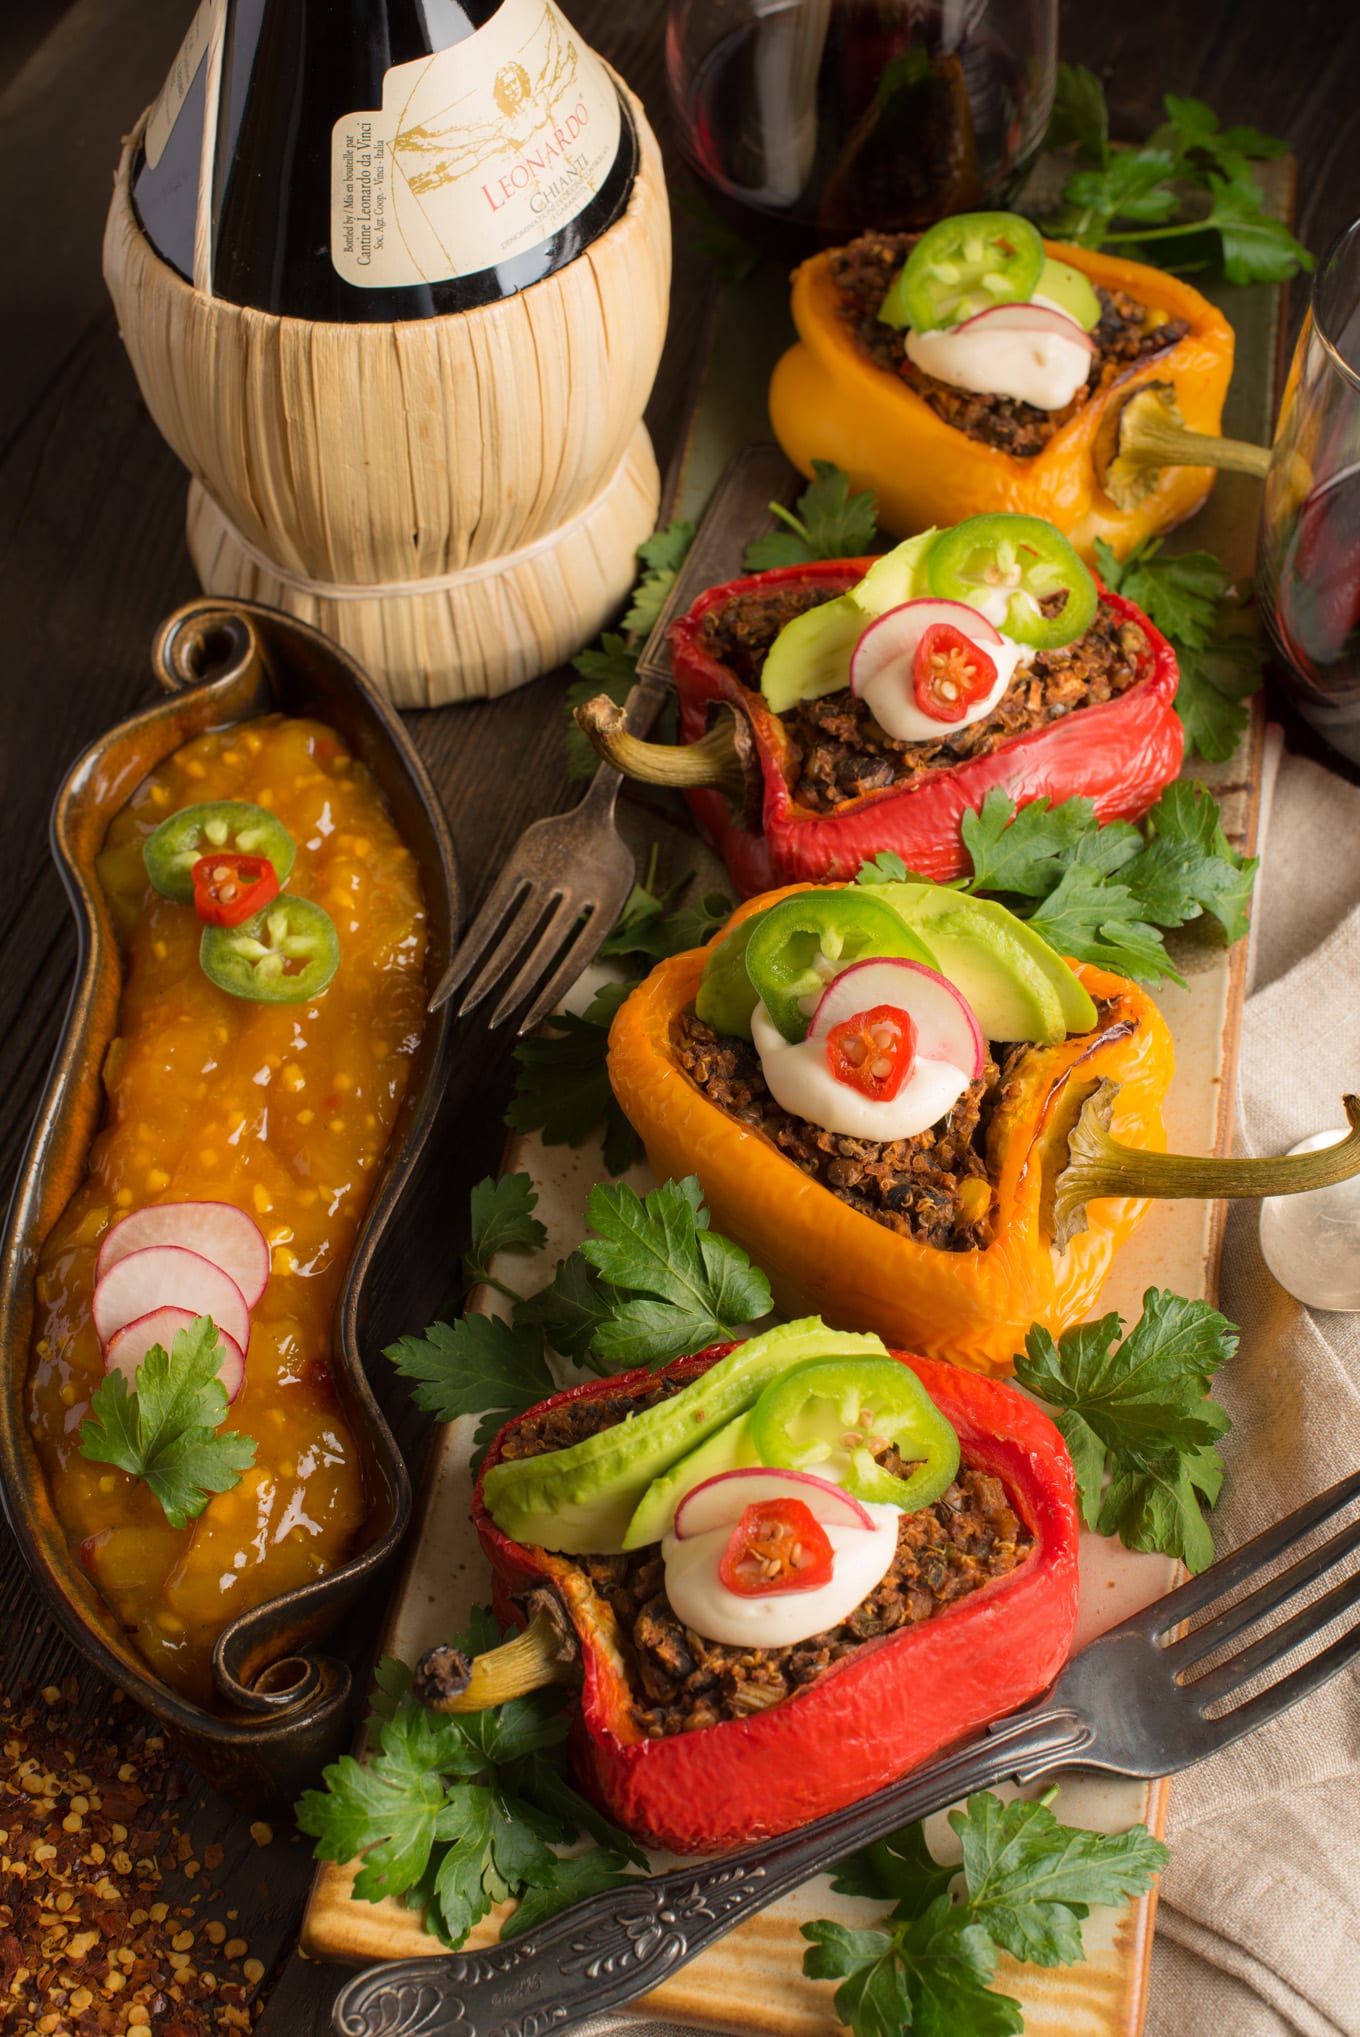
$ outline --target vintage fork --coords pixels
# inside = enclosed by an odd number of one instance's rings
[[[1360,1496],[1360,1472],[1334,1486],[1217,1564],[1097,1639],[1070,1662],[1048,1694],[894,1787],[772,1842],[589,1897],[510,1942],[484,1950],[400,1961],[370,1969],[346,1985],[333,2006],[333,2029],[344,2037],[541,2037],[647,1993],[737,1923],[849,1853],[972,1792],[1009,1778],[1023,1783],[1061,1766],[1148,1777],[1174,1772],[1230,1745],[1307,1695],[1360,1653],[1360,1619],[1319,1653],[1233,1706],[1231,1699],[1360,1602],[1360,1568],[1192,1682],[1184,1678],[1233,1639],[1319,1580],[1360,1547],[1360,1517],[1276,1573],[1270,1568]],[[1250,1590],[1179,1638],[1175,1630],[1244,1585]]]
[[[582,800],[571,811],[534,822],[523,832],[429,1002],[433,1012],[482,965],[459,1005],[460,1016],[471,1011],[503,983],[533,935],[539,933],[491,1014],[489,1025],[498,1026],[540,985],[517,1029],[523,1035],[553,1009],[596,954],[627,899],[635,875],[634,856],[617,832],[614,813],[622,777],[611,765],[601,764]],[[789,492],[793,472],[777,446],[759,445],[745,448],[728,466],[638,663],[638,680],[626,702],[626,727],[635,736],[647,734],[670,683],[665,630],[704,589],[728,576],[745,540],[768,527],[767,504]],[[584,914],[586,918],[563,954],[563,946]]]

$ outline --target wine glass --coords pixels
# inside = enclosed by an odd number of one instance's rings
[[[990,204],[1020,179],[1042,140],[1053,101],[1058,0],[669,0],[666,68],[682,146],[692,167],[723,202],[790,230],[794,239],[838,242],[870,227],[891,231],[919,229],[945,214]]]
[[[1256,587],[1264,619],[1285,667],[1285,688],[1300,714],[1340,753],[1360,762],[1360,224],[1359,220],[1339,237],[1319,266],[1287,381],[1265,489]]]

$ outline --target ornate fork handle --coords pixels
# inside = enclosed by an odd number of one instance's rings
[[[1075,1760],[1092,1743],[1092,1729],[1077,1712],[1041,1703],[1001,1723],[987,1735],[911,1776],[906,1782],[775,1841],[705,1864],[675,1870],[588,1898],[520,1937],[482,1951],[404,1960],[369,1969],[347,1984],[333,2006],[333,2029],[343,2037],[545,2037],[648,1992],[739,1922],[848,1853],[967,1794],[1010,1776],[1023,1781]]]

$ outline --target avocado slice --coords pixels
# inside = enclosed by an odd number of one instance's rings
[[[845,688],[849,682],[849,667],[852,651],[866,624],[865,613],[848,593],[796,616],[783,627],[767,654],[761,677],[761,691],[773,713],[787,712],[803,699],[814,699]]]
[[[745,967],[746,950],[753,932],[770,908],[752,914],[724,937],[708,956],[695,999],[696,1016],[720,1034],[733,1035],[749,1040],[751,1036],[751,1020],[758,998]]]
[[[1087,1032],[1097,1023],[1095,1005],[1067,963],[1023,921],[995,901],[966,896],[946,887],[920,883],[892,883],[874,888],[911,925],[923,933],[938,956],[941,970],[967,997],[987,1038],[995,1040],[1032,1040],[1042,1044],[1054,1044],[1071,1032]]]
[[[932,527],[898,545],[875,561],[863,580],[851,591],[850,596],[866,617],[875,618],[908,601],[927,595],[930,591],[926,569],[928,556],[940,534],[938,528]]]
[[[513,1540],[567,1553],[619,1553],[638,1506],[652,1482],[752,1405],[770,1380],[813,1357],[887,1355],[878,1336],[832,1331],[816,1316],[777,1327],[742,1343],[675,1396],[563,1450],[497,1464],[485,1473],[484,1500],[497,1526]]]
[[[761,1460],[750,1435],[751,1415],[750,1410],[728,1422],[648,1486],[623,1537],[623,1549],[631,1550],[660,1541],[671,1528],[679,1503],[692,1488],[724,1472],[759,1464]]]
[[[1081,271],[1052,257],[1047,257],[1034,290],[1034,296],[1048,299],[1089,332],[1100,322],[1101,305],[1089,280]]]
[[[803,699],[813,699],[848,687],[852,650],[869,621],[906,601],[928,593],[924,562],[939,532],[934,528],[902,543],[877,560],[860,583],[849,592],[800,615],[784,626],[768,653],[761,675],[761,690],[772,712],[785,713]]]

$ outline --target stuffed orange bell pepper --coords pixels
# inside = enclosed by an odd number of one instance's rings
[[[1226,1161],[1165,1154],[1161,1107],[1174,1069],[1171,1036],[1152,999],[1134,983],[1090,965],[1068,965],[1002,907],[923,884],[791,888],[748,901],[710,945],[660,963],[619,1009],[609,1039],[610,1082],[659,1179],[697,1174],[716,1229],[738,1240],[770,1277],[777,1303],[987,1372],[1006,1371],[1034,1321],[1057,1334],[1092,1311],[1120,1246],[1142,1218],[1148,1196],[1267,1194],[1315,1184],[1297,1160]],[[1329,1179],[1360,1167],[1360,1135],[1328,1151]]]
[[[908,236],[873,235],[811,257],[793,275],[792,310],[799,341],[777,363],[768,396],[772,426],[789,459],[806,475],[818,459],[847,469],[854,487],[873,490],[884,527],[903,535],[998,509],[1035,515],[1054,522],[1089,559],[1098,536],[1123,557],[1140,539],[1185,521],[1205,499],[1213,483],[1212,445],[1202,466],[1168,465],[1148,471],[1122,508],[1105,485],[1118,447],[1119,415],[1131,392],[1156,384],[1177,423],[1197,434],[1216,435],[1233,362],[1234,333],[1220,312],[1190,285],[1152,267],[1061,243],[1048,243],[1015,214],[975,214],[941,222],[914,245]],[[943,235],[934,263],[935,274],[954,276],[971,251],[980,288],[971,295],[942,295],[939,282],[904,293],[902,280]],[[966,239],[975,222],[1010,222],[977,237],[977,250]],[[1059,356],[1077,363],[1070,378],[1053,380]]]

